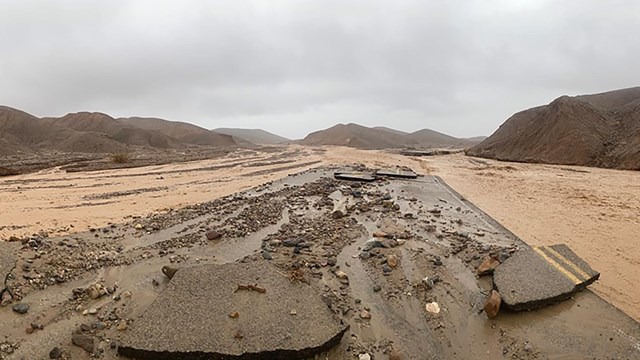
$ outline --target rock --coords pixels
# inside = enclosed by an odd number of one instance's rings
[[[392,272],[393,269],[387,264],[385,263],[382,267],[383,273],[387,274],[388,273]]]
[[[135,229],[137,230],[141,230],[145,228],[144,227],[143,225],[138,223],[138,224],[135,225]]]
[[[485,275],[492,274],[496,268],[500,265],[500,263],[497,258],[491,257],[485,257],[482,263],[481,264],[477,269],[477,274],[480,276]]]
[[[20,303],[16,304],[12,307],[13,311],[19,314],[25,314],[27,313],[29,309],[29,305],[25,303]]]
[[[126,321],[125,320],[121,320],[118,324],[116,328],[119,331],[125,331],[128,327],[128,325]]]
[[[364,353],[359,355],[358,360],[371,360],[371,356],[367,353]]]
[[[337,263],[337,259],[334,257],[329,257],[327,260],[327,265],[330,266],[335,266]]]
[[[360,258],[363,259],[369,259],[371,256],[370,252],[365,250],[363,250],[359,255]]]
[[[283,245],[287,247],[294,247],[301,243],[302,241],[303,240],[298,238],[294,238],[292,239],[287,239],[283,241],[282,242]]]
[[[72,343],[90,353],[94,353],[94,341],[93,337],[89,335],[83,334],[74,333],[72,337]]]
[[[211,230],[207,232],[205,234],[208,240],[214,240],[218,239],[222,237],[222,234],[215,230]]]
[[[440,310],[440,308],[437,302],[430,302],[432,303],[427,303],[425,307],[427,312],[434,314],[439,314]]]
[[[390,254],[389,256],[388,254],[387,261],[386,259],[388,265],[392,268],[396,268],[398,265],[398,259],[396,255],[394,254]]]
[[[9,305],[13,300],[13,298],[9,291],[5,290],[2,294],[0,298],[0,306],[4,307]]]
[[[344,280],[348,280],[348,275],[343,271],[339,270],[335,272],[336,277],[339,279]]]
[[[240,316],[239,312],[235,311],[229,314],[230,319],[231,318],[235,318],[234,319],[239,317]]]
[[[179,268],[174,267],[166,265],[162,267],[162,273],[170,279],[172,279],[176,273],[179,269]]]
[[[291,315],[296,315],[298,314],[296,309],[292,309],[290,312]]]
[[[262,258],[268,260],[272,260],[273,258],[273,257],[269,251],[264,250],[261,252]]]
[[[108,294],[108,292],[105,287],[101,284],[100,283],[96,283],[91,286],[84,291],[89,295],[90,299],[97,299],[103,296]]]
[[[335,219],[339,219],[344,217],[345,215],[341,210],[337,210],[332,213],[332,218]]]
[[[52,359],[58,359],[62,358],[62,354],[61,350],[57,347],[54,347],[49,353],[49,358]]]
[[[494,318],[498,315],[500,307],[502,300],[500,295],[496,290],[492,290],[484,305],[484,310],[489,318]]]
[[[359,315],[361,319],[367,319],[365,320],[371,319],[371,313],[365,309],[363,309],[360,313]]]
[[[377,231],[372,234],[372,236],[375,238],[387,238],[389,235],[384,232],[380,231]]]
[[[381,291],[382,287],[378,284],[376,284],[375,286],[374,284],[373,290],[374,292],[378,292]]]

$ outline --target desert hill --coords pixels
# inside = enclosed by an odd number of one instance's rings
[[[112,152],[123,151],[126,147],[103,134],[93,134],[77,131],[73,129],[60,127],[56,125],[42,121],[36,117],[20,110],[0,105],[0,155],[13,155],[19,153],[31,153],[43,149],[47,149],[71,152]]]
[[[105,135],[125,145],[132,145],[165,149],[177,149],[185,147],[181,142],[158,131],[145,129],[131,125],[126,122],[112,118],[111,116],[97,112],[79,112],[77,113],[71,113],[59,118],[42,118],[41,121],[46,124],[51,124],[59,127],[68,128],[83,132],[87,132]]]
[[[432,148],[436,147],[455,148],[461,148],[474,145],[478,143],[471,140],[452,137],[432,130],[426,129],[420,130],[413,133],[409,133],[383,127],[378,127],[370,128],[355,124],[339,124],[328,129],[314,132],[300,142],[304,145],[336,145],[354,147],[362,149],[374,149],[397,148],[413,147],[418,148],[427,147]]]
[[[263,144],[265,145],[286,143],[290,141],[290,139],[271,133],[261,129],[250,129],[228,128],[218,128],[211,131],[218,133],[232,136],[236,138],[242,139],[254,144]]]
[[[314,132],[306,136],[300,143],[304,145],[333,145],[353,147],[363,149],[379,149],[404,147],[407,142],[407,137],[385,130],[370,128],[356,124],[351,123],[349,124],[339,124],[327,129]]]
[[[143,129],[158,132],[179,141],[183,143],[199,145],[220,146],[232,146],[238,143],[232,136],[212,131],[206,129],[189,123],[167,120],[156,118],[131,117],[129,118],[119,118],[118,120],[128,124]]]
[[[468,155],[512,161],[578,165],[628,169],[640,169],[640,87],[597,94],[572,97],[563,96],[546,105],[533,108],[514,114],[493,134],[482,142],[466,151]]]

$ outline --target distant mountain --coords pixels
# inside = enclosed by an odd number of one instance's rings
[[[413,133],[408,133],[384,127],[378,127],[370,128],[356,124],[339,124],[330,128],[312,133],[302,140],[300,144],[309,145],[335,145],[346,146],[364,149],[402,148],[409,147],[422,148],[426,147],[433,148],[437,147],[452,148],[461,148],[475,144],[474,142],[464,139],[455,138],[429,129],[420,130]]]
[[[89,153],[104,152],[116,152],[125,150],[126,146],[104,134],[89,133],[75,130],[70,128],[61,127],[51,123],[42,121],[36,117],[20,110],[0,105],[0,155],[12,155],[20,153],[33,153],[43,150],[56,150],[68,152],[85,152]]]
[[[71,113],[59,118],[42,118],[41,122],[54,125],[60,127],[68,128],[83,132],[88,132],[107,135],[108,137],[126,145],[133,145],[151,147],[165,149],[176,149],[183,148],[184,144],[173,138],[154,130],[146,130],[123,121],[115,119],[108,115],[97,112],[80,112],[76,113]]]
[[[524,110],[513,115],[492,135],[467,151],[468,155],[513,161],[592,166],[640,170],[640,86],[598,94],[572,97],[563,96],[546,105]]]
[[[237,141],[232,136],[212,131],[206,129],[189,123],[167,120],[156,118],[131,117],[129,118],[119,118],[118,120],[139,128],[158,132],[177,140],[183,143],[199,145],[218,146],[228,146],[237,145]]]
[[[349,124],[339,124],[327,129],[314,132],[306,136],[300,143],[304,145],[332,145],[345,146],[363,149],[379,149],[404,147],[408,141],[404,135],[399,135],[389,131],[380,129],[370,128],[356,124],[351,123]]]
[[[211,130],[217,133],[230,135],[237,138],[243,139],[251,143],[256,144],[277,144],[286,143],[290,141],[290,139],[271,133],[261,129],[251,129],[229,128],[218,128]]]

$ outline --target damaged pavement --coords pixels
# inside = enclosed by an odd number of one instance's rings
[[[377,170],[356,166],[348,169],[318,168],[207,203],[197,204],[66,237],[26,239],[6,285],[16,297],[11,301],[31,304],[29,312],[20,315],[8,307],[1,308],[0,357],[16,359],[63,358],[89,358],[256,359],[260,358],[383,359],[457,359],[640,358],[640,325],[585,288],[600,276],[565,245],[531,248],[446,185],[440,178],[416,174],[404,168]]]

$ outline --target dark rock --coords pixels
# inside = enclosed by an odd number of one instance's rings
[[[327,260],[327,265],[330,266],[335,266],[337,263],[337,259],[334,257],[329,257]]]
[[[86,334],[82,334],[74,333],[72,337],[72,343],[90,353],[94,353],[94,340],[92,336]]]
[[[58,359],[62,358],[62,352],[58,347],[54,347],[49,353],[49,358],[52,359]]]
[[[332,213],[332,218],[335,219],[339,219],[344,217],[345,215],[341,210],[337,210]]]
[[[287,247],[294,247],[301,243],[302,241],[302,239],[298,238],[293,238],[291,239],[287,239],[283,241],[282,242],[283,245]]]
[[[207,232],[205,234],[208,240],[214,240],[218,239],[222,237],[222,234],[215,230],[211,230]]]
[[[376,284],[375,286],[374,284],[373,290],[374,292],[378,292],[381,291],[382,287],[378,284]]]
[[[360,258],[363,259],[369,259],[371,256],[370,252],[368,251],[363,250],[359,255]]]
[[[162,267],[162,273],[170,279],[172,279],[175,275],[178,270],[179,270],[178,268],[166,265]]]
[[[270,252],[263,250],[261,253],[263,258],[267,260],[272,260],[273,258]]]
[[[16,303],[12,308],[14,312],[21,314],[25,314],[27,313],[29,309],[29,305],[25,303]]]
[[[383,272],[386,274],[392,272],[392,269],[389,265],[385,263],[382,267]]]

